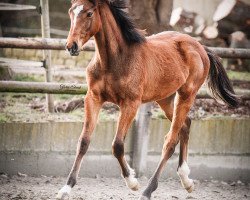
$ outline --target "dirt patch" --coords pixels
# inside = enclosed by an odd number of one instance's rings
[[[238,108],[235,108],[229,107],[226,105],[220,104],[215,101],[216,100],[210,99],[196,99],[195,103],[191,109],[190,114],[191,118],[201,118],[215,116],[221,116],[240,117],[249,117],[250,115],[250,101],[245,101],[241,102]]]
[[[153,193],[152,200],[196,199],[217,200],[225,199],[228,200],[237,200],[250,199],[250,185],[242,183],[239,180],[237,183],[233,182],[229,183],[216,181],[195,181],[196,185],[194,193],[188,194],[182,187],[179,180],[168,178],[170,179],[160,181],[157,191]],[[16,176],[10,177],[2,176],[0,179],[0,200],[12,200],[31,199],[35,200],[42,199],[54,199],[58,190],[62,187],[66,180],[66,178],[45,177],[22,177]],[[78,184],[74,188],[71,195],[71,199],[84,200],[105,200],[109,199],[118,200],[137,200],[148,182],[147,178],[140,179],[141,189],[136,192],[131,191],[126,187],[122,178],[118,179],[110,178],[103,178],[99,177],[95,179],[87,178],[79,178]]]

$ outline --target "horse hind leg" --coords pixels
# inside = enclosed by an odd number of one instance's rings
[[[185,123],[187,116],[188,113],[192,105],[196,95],[196,91],[191,91],[183,94],[182,92],[178,91],[177,96],[176,94],[175,101],[173,97],[166,99],[165,100],[165,107],[162,100],[158,102],[166,113],[166,114],[171,120],[172,121],[169,133],[166,135],[165,140],[163,147],[161,159],[159,164],[155,172],[149,182],[141,197],[138,199],[143,200],[149,200],[151,197],[152,192],[156,190],[158,185],[158,180],[166,164],[167,160],[171,157],[175,150],[175,147],[179,141],[181,137],[179,135],[183,133],[182,128]],[[188,172],[184,170],[183,175],[182,177],[186,178],[186,173]],[[170,108],[174,106],[174,108]]]
[[[191,121],[189,117],[187,117],[187,118],[184,125],[181,130],[180,135],[180,149],[179,162],[178,166],[177,173],[181,180],[182,185],[190,194],[194,189],[194,184],[193,180],[189,178],[190,170],[187,163],[188,157],[188,144],[189,136]]]
[[[179,134],[180,140],[180,148],[179,161],[177,170],[177,174],[178,174],[181,180],[182,185],[188,192],[192,192],[194,188],[194,184],[192,179],[189,179],[188,175],[190,174],[190,170],[187,164],[188,150],[188,145],[189,135],[191,123],[191,118],[187,117],[183,126]],[[157,102],[165,113],[166,117],[171,121],[172,121],[174,105],[174,96],[172,96],[168,98]]]

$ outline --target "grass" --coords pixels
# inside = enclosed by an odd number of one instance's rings
[[[227,73],[230,79],[233,80],[249,81],[250,81],[250,73],[248,72],[243,72],[231,71],[227,71]]]
[[[6,117],[4,113],[0,113],[0,123],[4,123],[9,121],[7,117],[7,115]]]
[[[16,74],[13,78],[14,81],[18,81],[29,82],[43,82],[45,81],[43,76],[37,75],[28,75],[20,74]]]

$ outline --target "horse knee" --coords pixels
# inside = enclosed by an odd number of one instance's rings
[[[115,140],[112,145],[112,149],[113,155],[117,158],[119,158],[124,155],[124,142],[120,140]]]
[[[78,147],[79,154],[85,154],[87,151],[88,147],[90,143],[90,138],[88,137],[80,137],[79,142],[79,149]]]

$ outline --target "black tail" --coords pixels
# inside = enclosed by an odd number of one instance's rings
[[[229,105],[233,107],[237,107],[239,103],[239,100],[234,91],[231,83],[223,66],[218,56],[213,53],[212,51],[207,48],[205,48],[206,51],[210,61],[210,69],[208,77],[208,86],[215,99],[219,99],[223,101]]]

